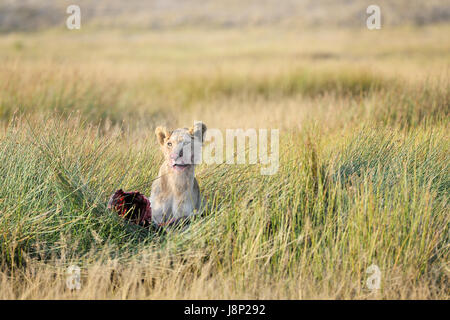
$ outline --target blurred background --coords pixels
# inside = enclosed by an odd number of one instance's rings
[[[412,1],[402,0],[392,1],[380,0],[375,3],[381,8],[381,30],[368,30],[366,9],[373,1],[357,0],[321,1],[305,0],[243,0],[213,1],[185,0],[121,1],[117,0],[97,1],[0,0],[0,120],[8,120],[16,112],[30,114],[51,112],[66,113],[77,109],[87,120],[117,123],[130,119],[140,124],[134,128],[151,128],[155,123],[166,122],[174,126],[201,118],[214,126],[254,126],[299,127],[306,118],[327,119],[328,128],[342,127],[342,119],[333,124],[336,114],[343,115],[344,109],[352,117],[356,112],[348,110],[358,96],[368,100],[362,105],[354,106],[363,118],[372,121],[376,110],[384,110],[393,102],[370,98],[371,93],[386,89],[395,90],[395,84],[420,83],[448,79],[450,43],[450,0]],[[81,30],[70,30],[66,27],[67,7],[72,4],[79,4],[81,11]],[[403,111],[388,116],[406,117]],[[429,109],[416,113],[422,119]],[[381,91],[381,96],[389,99],[389,95]],[[252,117],[242,117],[243,111]]]
[[[428,1],[412,0],[380,0],[376,1],[358,0],[235,0],[222,1],[182,0],[130,0],[126,1],[116,0],[100,1],[78,0],[0,0],[0,31],[31,31],[63,25],[65,8],[71,4],[78,4],[82,9],[83,23],[106,27],[131,27],[150,29],[161,29],[191,26],[204,26],[218,28],[239,28],[249,26],[272,26],[277,25],[294,26],[365,27],[366,9],[369,4],[379,5],[383,12],[383,25],[390,26],[406,24],[423,25],[450,21],[450,0],[432,0]]]

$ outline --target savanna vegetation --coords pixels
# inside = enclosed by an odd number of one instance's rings
[[[87,25],[78,31],[51,29],[28,33],[3,33],[0,37],[0,299],[116,298],[121,299],[187,298],[329,299],[449,299],[449,229],[450,153],[449,130],[450,93],[449,72],[450,55],[449,24],[435,24],[423,26],[392,26],[374,32],[363,28],[342,28],[338,29],[250,26],[234,29],[186,27],[156,30],[113,28],[105,29]],[[152,181],[156,179],[162,158],[153,132],[157,124],[174,128],[193,125],[193,120],[201,120],[210,128],[263,128],[280,130],[280,166],[276,175],[262,176],[257,165],[200,165],[196,171],[201,190],[207,199],[208,210],[185,227],[148,230],[124,222],[106,208],[107,199],[115,189],[138,190],[149,195]],[[67,269],[71,264],[81,266],[81,290],[71,290],[66,287]],[[381,289],[373,291],[367,288],[367,268],[374,263],[381,269]]]

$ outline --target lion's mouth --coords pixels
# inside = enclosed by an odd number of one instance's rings
[[[191,165],[187,164],[175,164],[177,163],[173,164],[172,168],[176,170],[181,171],[185,170],[185,169]]]

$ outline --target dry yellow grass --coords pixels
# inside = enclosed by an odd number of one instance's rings
[[[169,30],[158,32],[84,29],[79,32],[55,30],[29,34],[14,33],[0,36],[0,151],[2,187],[0,191],[0,299],[104,299],[192,299],[205,298],[312,299],[449,299],[448,231],[449,151],[448,129],[450,45],[448,24],[423,27],[400,27],[375,31],[350,29],[336,30],[247,28],[242,30]],[[246,166],[216,167],[203,165],[198,169],[199,182],[211,206],[206,217],[195,221],[187,230],[170,230],[161,234],[150,234],[124,225],[105,210],[106,199],[115,188],[138,188],[149,195],[151,179],[155,178],[161,160],[153,133],[155,125],[164,124],[174,127],[190,125],[195,120],[202,120],[211,128],[279,128],[281,132],[280,172],[270,177],[259,176],[256,169]],[[374,262],[382,269],[382,289],[374,293],[366,288],[366,268]],[[82,269],[82,290],[71,291],[66,288],[67,266],[78,263]]]

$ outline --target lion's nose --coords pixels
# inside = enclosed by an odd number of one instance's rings
[[[182,148],[177,152],[175,152],[170,154],[170,158],[174,160],[178,159],[179,157],[183,157],[183,150]]]

